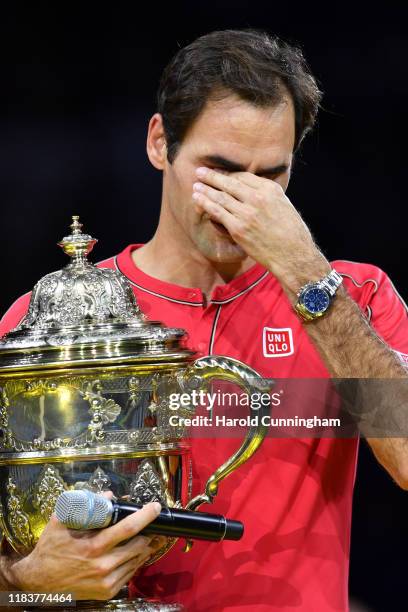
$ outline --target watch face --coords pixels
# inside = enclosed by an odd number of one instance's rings
[[[318,314],[326,311],[330,303],[330,299],[328,293],[323,289],[315,287],[306,290],[304,294],[302,295],[301,300],[303,304],[308,311],[313,314]]]

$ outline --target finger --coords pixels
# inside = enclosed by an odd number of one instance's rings
[[[112,579],[123,580],[130,572],[130,578],[133,576],[137,569],[146,563],[155,552],[151,549],[146,549],[143,554],[138,555],[120,565],[111,572]]]
[[[156,551],[156,547],[152,542],[155,536],[141,536],[139,535],[132,538],[124,544],[120,544],[108,552],[114,562],[115,566],[118,566],[126,562],[131,559],[141,555],[151,554]]]
[[[247,186],[253,189],[258,190],[263,186],[272,182],[270,181],[272,180],[261,177],[249,172],[235,172],[230,175],[234,177],[242,183]]]
[[[200,182],[196,182],[193,186],[193,193],[201,193],[207,196],[211,200],[216,203],[221,205],[227,210],[233,214],[239,214],[240,210],[240,207],[242,207],[242,202],[239,202],[229,194],[225,192],[217,190],[205,184]]]
[[[252,194],[253,188],[239,180],[235,175],[222,173],[204,167],[200,167],[196,171],[197,176],[199,177],[200,181],[217,189],[228,193],[236,199],[242,202],[248,201]]]
[[[236,223],[236,217],[228,211],[225,208],[209,199],[206,195],[196,192],[193,196],[196,202],[200,208],[207,212],[210,218],[215,221],[219,223],[223,224],[226,229],[231,232],[234,228],[234,224]]]
[[[154,549],[155,551],[159,550],[165,546],[166,546],[168,542],[168,538],[165,536],[159,536],[155,535],[150,543],[150,547]]]
[[[156,502],[152,502],[145,505],[142,509],[135,512],[111,527],[103,529],[96,535],[94,544],[102,550],[110,549],[116,546],[120,543],[131,538],[137,534],[152,521],[157,517],[161,509],[160,503]]]
[[[119,580],[120,584],[120,588],[127,585],[132,579],[141,567],[148,561],[149,561],[149,556],[148,558],[142,559],[141,559],[139,563],[137,563],[136,567],[129,567],[129,571],[123,573]]]
[[[40,537],[47,533],[51,530],[69,531],[69,530],[64,524],[59,521],[54,511],[50,518],[43,531],[42,532]]]
[[[109,499],[112,499],[113,495],[114,496],[112,491],[110,490],[105,490],[100,493],[101,495]]]
[[[150,557],[150,555],[144,555],[130,560],[115,569],[108,576],[109,584],[110,597],[114,597],[122,587],[128,583],[136,572]]]

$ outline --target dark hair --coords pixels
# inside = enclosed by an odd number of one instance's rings
[[[295,112],[295,151],[307,133],[313,127],[322,95],[309,69],[300,49],[262,31],[246,29],[216,31],[200,37],[187,46],[179,50],[166,67],[161,78],[158,93],[158,112],[162,115],[168,151],[168,158],[171,163],[188,129],[201,112],[209,98],[222,98],[233,93],[257,106],[265,107],[278,104],[288,90],[293,100]]]

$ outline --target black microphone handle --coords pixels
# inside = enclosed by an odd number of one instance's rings
[[[243,536],[244,527],[241,522],[227,519],[221,515],[199,512],[194,512],[182,509],[164,507],[156,518],[139,533],[141,534],[152,535],[154,534],[172,537],[183,537],[189,539],[198,539],[210,541],[220,541],[224,539],[235,540],[239,540]],[[127,503],[121,503],[112,502],[113,510],[110,525],[113,525],[127,516],[141,509],[144,506]]]

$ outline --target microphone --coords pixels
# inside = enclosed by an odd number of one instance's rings
[[[199,512],[194,512],[182,509],[164,507],[155,519],[139,533],[148,535],[157,534],[172,537],[179,537],[211,541],[232,540],[239,540],[243,536],[244,526],[240,521],[230,520],[221,515]],[[126,502],[111,501],[102,495],[83,489],[62,492],[56,501],[55,512],[58,520],[67,527],[73,529],[93,529],[104,528],[115,524],[129,515],[139,510],[144,506]]]

